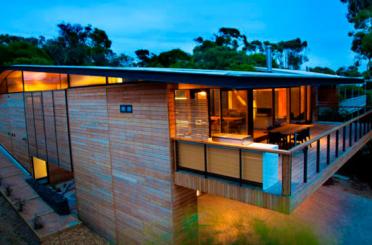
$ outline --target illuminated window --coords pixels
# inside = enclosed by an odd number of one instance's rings
[[[47,169],[47,164],[45,160],[35,157],[33,157],[33,161],[34,177],[35,179],[39,179],[44,178],[48,176]]]
[[[7,70],[0,73],[0,93],[5,93],[9,92],[7,90],[7,82],[6,78],[9,74],[9,73],[13,71]]]
[[[207,92],[198,90],[176,90],[175,92],[176,134],[179,137],[199,139],[207,139],[209,135],[208,116]]]
[[[287,122],[288,116],[288,93],[287,95],[288,90],[285,88],[279,88],[275,89],[275,124],[278,125]]]
[[[210,117],[211,131],[212,135],[217,135],[221,133],[232,134],[240,134],[247,135],[247,92],[244,90],[228,90],[210,89]]]
[[[22,72],[20,71],[14,71],[10,73],[9,74],[6,79],[7,81],[8,92],[10,93],[17,92],[22,92],[23,90],[22,76]]]
[[[254,129],[261,130],[265,130],[270,127],[272,127],[273,117],[272,91],[272,89],[255,89],[257,90],[253,90],[253,109],[254,125]]]
[[[68,87],[67,82],[67,75],[65,74],[46,73],[42,72],[29,72],[25,71],[24,74],[24,87],[25,91],[37,91],[52,90],[65,89]]]
[[[102,76],[93,76],[75,75],[70,75],[70,83],[71,87],[89,86],[92,85],[102,85],[106,84],[106,77]]]
[[[123,83],[123,78],[119,77],[108,77],[108,83],[111,84]]]

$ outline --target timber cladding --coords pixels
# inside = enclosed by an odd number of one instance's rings
[[[158,84],[133,84],[103,87],[77,88],[68,90],[68,102],[71,136],[72,153],[79,214],[81,219],[109,240],[127,244],[140,243],[157,239],[161,235],[173,232],[179,222],[186,213],[182,208],[186,198],[191,209],[196,210],[196,196],[194,191],[174,186],[171,158],[170,129],[168,117],[170,116],[168,103],[169,93],[166,85]],[[133,113],[120,113],[119,107],[123,104],[129,104],[133,106]]]

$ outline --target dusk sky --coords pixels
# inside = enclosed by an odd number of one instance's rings
[[[198,36],[209,37],[221,27],[235,27],[245,33],[250,41],[257,39],[261,40],[278,41],[292,39],[298,37],[309,42],[307,54],[310,60],[306,66],[328,66],[335,69],[341,66],[352,64],[354,54],[350,51],[351,39],[346,35],[353,28],[346,20],[346,6],[338,0],[287,0],[282,1],[256,0],[206,1],[200,0],[181,1],[177,0],[169,1],[162,0],[152,1],[148,0],[136,1],[113,0],[107,1],[89,0],[69,1],[63,0],[39,1],[13,0],[2,2],[2,10],[0,29],[0,33],[27,36],[38,36],[53,37],[57,35],[57,24],[63,22],[86,24],[91,24],[106,31],[113,42],[113,50],[133,56],[136,49],[147,49],[156,53],[174,48],[180,48],[190,53],[194,45],[193,39]]]

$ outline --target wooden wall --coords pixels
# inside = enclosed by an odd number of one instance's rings
[[[31,167],[30,160],[28,152],[27,135],[25,117],[24,102],[24,98],[22,93],[15,93],[13,94],[6,94],[0,95],[0,118],[1,122],[0,131],[0,143],[29,171],[31,171]]]
[[[72,148],[79,214],[82,220],[111,241],[124,244],[142,243],[156,239],[163,234],[174,234],[176,227],[180,227],[183,217],[189,212],[184,209],[196,211],[196,198],[195,191],[174,185],[171,159],[169,113],[168,103],[169,93],[166,85],[155,84],[135,85],[69,89],[68,97]],[[133,104],[133,113],[120,113],[119,108],[121,104]]]
[[[30,156],[36,156],[47,161],[48,162],[49,180],[54,183],[69,179],[72,177],[72,166],[70,154],[69,133],[67,115],[67,100],[65,96],[66,90],[61,90],[59,91],[49,91],[25,93],[25,105],[28,139],[30,152]]]
[[[99,87],[97,88],[90,88],[72,89],[68,90],[68,98],[72,154],[74,166],[74,173],[79,217],[92,228],[108,239],[112,240],[116,240],[114,205],[112,183],[112,177],[111,158],[109,150],[109,127],[106,96],[106,87]]]

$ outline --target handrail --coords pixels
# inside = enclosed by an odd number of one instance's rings
[[[240,145],[222,142],[211,141],[205,140],[199,140],[182,138],[174,137],[176,138],[171,138],[175,141],[182,142],[186,142],[199,144],[212,145],[218,146],[235,149],[248,150],[262,152],[274,153],[284,155],[289,155],[292,153],[291,152],[287,150],[277,149],[266,149],[254,147],[247,145]]]
[[[293,153],[303,149],[314,143],[324,137],[343,128],[344,127],[349,125],[372,113],[372,110],[370,110],[365,113],[339,125],[332,128],[316,136],[305,142],[294,147],[289,150],[290,154],[294,154]]]

